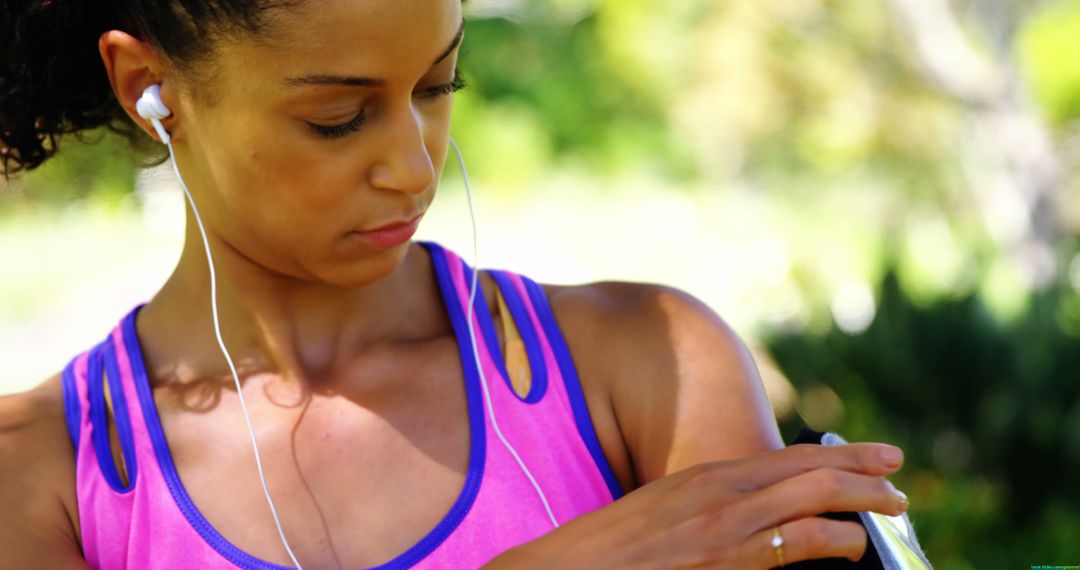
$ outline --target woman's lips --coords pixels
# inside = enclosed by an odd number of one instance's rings
[[[389,224],[371,230],[350,232],[350,235],[358,237],[376,247],[387,248],[395,246],[408,241],[415,234],[422,214],[410,220]]]

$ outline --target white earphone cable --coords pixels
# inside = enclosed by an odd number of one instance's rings
[[[280,539],[291,560],[298,570],[303,570],[290,546],[286,537],[266,480],[254,428],[248,411],[237,371],[229,353],[223,341],[220,328],[217,305],[216,286],[216,276],[210,248],[207,235],[194,200],[181,175],[178,168],[172,146],[171,141],[166,143],[168,147],[172,166],[191,207],[202,238],[208,263],[211,287],[211,302],[214,328],[217,341],[227,362],[235,383],[244,417],[246,421],[263,490],[275,522]]]
[[[480,381],[484,396],[489,417],[498,438],[513,457],[534,488],[555,528],[560,526],[554,515],[546,497],[536,480],[519,455],[502,433],[495,416],[486,379],[478,352],[477,343],[473,324],[474,306],[479,271],[477,229],[470,189],[469,181],[462,154],[451,137],[450,142],[456,154],[465,185],[473,233],[473,275],[471,281],[469,300],[466,308],[468,329],[472,346],[475,365],[480,375]]]

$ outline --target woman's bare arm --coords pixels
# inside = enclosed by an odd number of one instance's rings
[[[80,554],[75,503],[75,477],[74,452],[65,424],[59,375],[26,393],[0,397],[0,549],[5,567],[25,569],[84,569],[89,567]]]
[[[784,447],[754,362],[737,334],[703,302],[677,289],[659,285],[616,282],[604,282],[578,287],[556,288],[551,303],[564,331],[586,392],[594,394],[589,405],[600,432],[605,428],[603,403],[607,401],[624,451],[605,445],[616,462],[622,452],[633,469],[633,488],[700,463],[743,457]]]

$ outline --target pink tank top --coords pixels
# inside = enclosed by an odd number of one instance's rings
[[[103,569],[215,569],[219,568],[286,569],[240,550],[211,526],[190,499],[177,472],[158,417],[135,329],[135,317],[142,305],[133,308],[100,344],[74,358],[62,373],[67,425],[76,450],[77,495],[84,555],[92,567]],[[541,287],[527,277],[508,271],[491,271],[525,345],[532,376],[530,392],[522,398],[513,390],[482,293],[478,289],[473,314],[480,358],[498,425],[540,485],[559,524],[605,505],[623,494],[598,442],[569,351]],[[430,252],[444,303],[456,335],[464,378],[470,425],[470,461],[464,485],[450,511],[419,542],[378,568],[477,568],[507,550],[553,529],[541,500],[509,452],[496,437],[485,406],[464,313],[472,271],[458,255],[433,242],[419,241]],[[129,481],[123,485],[111,455],[106,416],[105,385],[106,381]]]

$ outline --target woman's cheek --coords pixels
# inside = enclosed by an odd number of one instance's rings
[[[346,167],[333,168],[323,165],[313,166],[304,171],[304,176],[300,177],[293,176],[288,179],[296,190],[291,193],[295,200],[293,206],[299,210],[297,214],[308,212],[324,217],[337,215],[354,205],[359,196],[363,195],[362,189],[363,179],[357,173]]]

